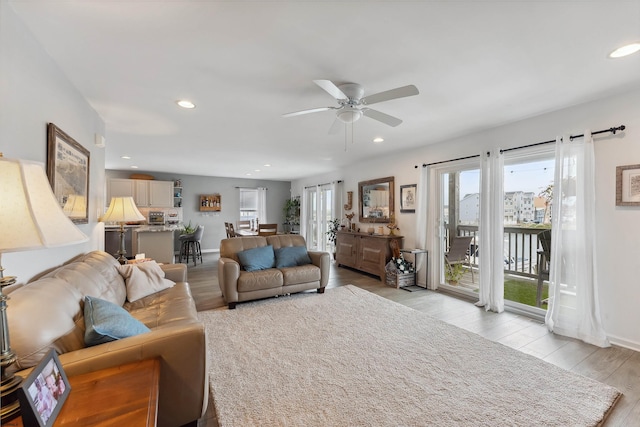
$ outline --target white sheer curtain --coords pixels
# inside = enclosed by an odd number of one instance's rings
[[[331,183],[332,201],[331,212],[332,210],[332,218],[337,218],[342,221],[343,213],[343,181],[335,181]]]
[[[608,347],[609,343],[601,323],[598,297],[596,245],[595,238],[595,173],[593,140],[588,129],[581,138],[571,141],[569,136],[556,140],[556,158],[552,213],[552,234],[549,288],[549,302],[546,317],[546,323],[549,329],[555,333],[583,340],[588,343],[602,347]]]
[[[416,195],[416,248],[427,248],[427,219],[428,197],[428,174],[429,172],[427,167],[422,167],[421,170]],[[421,279],[420,272],[432,270],[429,265],[425,271],[425,256],[416,256],[416,268],[419,273],[418,281]],[[429,283],[428,277],[425,276],[425,283]]]
[[[308,201],[309,195],[307,189],[303,189],[300,206],[301,211],[300,216],[300,235],[305,237],[305,240],[308,240],[307,230],[308,224]]]
[[[480,199],[479,258],[480,281],[479,288],[479,301],[475,304],[486,309],[500,313],[504,310],[504,225],[503,156],[498,148],[491,153],[481,153],[481,195]]]
[[[441,268],[444,262],[444,251],[442,246],[443,236],[442,220],[439,203],[440,192],[438,188],[437,170],[432,167],[423,168],[417,190],[419,199],[418,221],[422,223],[417,229],[418,233],[419,242],[424,242],[424,247],[428,252],[428,261],[426,279],[425,278],[428,289],[437,289],[440,282]]]
[[[257,210],[257,217],[260,223],[264,224],[268,223],[266,203],[267,197],[267,188],[262,187],[258,187],[257,190],[258,197]]]

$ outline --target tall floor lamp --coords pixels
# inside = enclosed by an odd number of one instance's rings
[[[125,243],[125,230],[124,226],[126,222],[146,220],[137,208],[132,197],[111,197],[110,205],[105,215],[99,220],[103,222],[116,222],[120,224],[120,250],[116,253],[119,255],[118,260],[121,264],[127,263]]]
[[[7,301],[9,297],[2,292],[3,287],[16,283],[16,278],[12,276],[5,277],[1,263],[1,254],[6,253],[69,245],[84,242],[89,239],[64,214],[53,193],[42,164],[28,161],[3,158],[0,152],[0,318],[1,341],[0,354],[1,376],[1,408],[0,417],[3,422],[19,414],[20,410],[17,394],[22,378],[8,371],[8,367],[18,359],[10,346],[7,316]]]

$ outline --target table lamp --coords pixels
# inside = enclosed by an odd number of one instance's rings
[[[125,241],[125,230],[124,226],[126,222],[135,221],[141,221],[146,219],[137,208],[132,197],[111,197],[110,205],[105,215],[99,220],[103,222],[118,222],[120,225],[120,250],[116,253],[119,255],[118,260],[121,264],[126,264],[127,260],[126,256]]]
[[[0,324],[1,338],[0,346],[1,384],[1,404],[0,417],[3,422],[19,414],[20,410],[17,394],[22,379],[6,369],[18,359],[10,346],[9,334],[6,310],[8,297],[2,292],[2,288],[15,283],[17,278],[10,276],[5,278],[1,264],[1,254],[6,253],[69,245],[87,241],[88,237],[78,229],[64,213],[53,193],[45,172],[41,163],[4,158],[0,152],[0,228]]]
[[[64,204],[63,211],[72,221],[87,217],[86,216],[87,210],[86,198],[84,196],[73,194],[68,196],[66,203]]]

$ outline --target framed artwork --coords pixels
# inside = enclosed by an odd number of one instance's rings
[[[52,426],[71,390],[69,382],[63,370],[55,350],[51,349],[23,382],[19,391],[19,397],[22,417],[24,426],[48,427]]]
[[[88,223],[89,172],[90,162],[90,152],[53,123],[48,123],[47,136],[47,174],[56,199],[67,216],[75,223]]]
[[[640,164],[633,165],[619,166],[616,169],[616,206],[640,206]]]
[[[401,213],[415,213],[416,195],[417,184],[412,184],[410,185],[404,185],[400,186],[400,203],[401,201],[400,210]]]

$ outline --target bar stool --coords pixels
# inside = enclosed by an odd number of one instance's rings
[[[179,262],[182,263],[183,257],[186,257],[186,262],[188,265],[190,253],[193,258],[194,266],[197,265],[197,259],[199,258],[201,263],[203,262],[201,250],[201,240],[203,236],[204,226],[199,225],[194,233],[180,235],[179,238],[181,244],[179,256]]]

